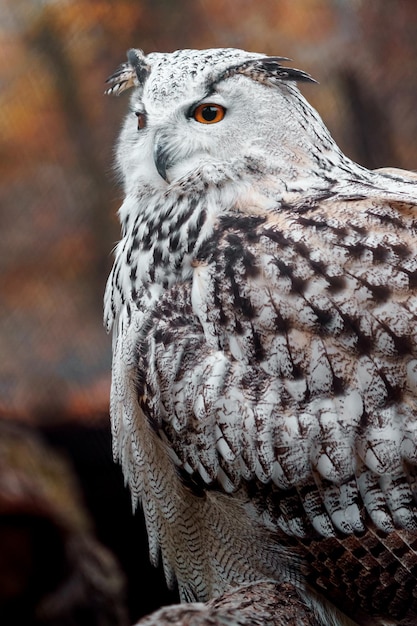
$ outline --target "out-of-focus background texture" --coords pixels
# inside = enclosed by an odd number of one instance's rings
[[[369,168],[389,166],[417,169],[417,1],[409,0],[175,0],[1,0],[0,13],[0,419],[39,431],[48,444],[68,458],[81,484],[80,488],[98,538],[115,553],[127,577],[130,620],[176,596],[165,596],[161,574],[147,572],[147,550],[140,518],[133,519],[118,467],[112,466],[108,425],[108,402],[110,379],[110,340],[102,328],[102,295],[112,260],[111,251],[120,234],[116,214],[122,196],[112,169],[114,144],[129,96],[110,98],[103,95],[105,78],[124,60],[127,48],[140,46],[145,52],[174,50],[178,48],[235,47],[293,58],[293,65],[311,73],[321,84],[301,86],[303,92],[320,113],[344,152]]]

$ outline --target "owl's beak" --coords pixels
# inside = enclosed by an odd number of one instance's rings
[[[168,151],[164,149],[164,142],[162,137],[156,137],[155,140],[154,151],[153,155],[156,168],[160,176],[167,182],[169,182],[167,178],[167,170],[172,163]]]

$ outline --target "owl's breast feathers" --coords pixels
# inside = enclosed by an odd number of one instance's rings
[[[279,203],[275,211],[251,213],[250,207],[218,217],[213,230],[190,260],[191,276],[165,286],[136,326],[133,344],[136,397],[152,432],[161,439],[183,484],[200,497],[208,490],[235,494],[264,527],[303,559],[301,569],[307,582],[352,614],[387,614],[405,624],[417,619],[417,518],[416,513],[417,409],[417,212],[410,195],[371,193],[367,195],[342,193],[304,203]]]

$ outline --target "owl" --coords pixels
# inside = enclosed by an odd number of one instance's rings
[[[208,601],[240,586],[265,581],[293,586],[322,625],[417,624],[417,175],[393,169],[370,171],[356,164],[341,152],[320,118],[297,89],[296,82],[312,81],[308,73],[285,66],[287,59],[233,49],[191,50],[148,54],[130,49],[127,62],[109,78],[108,93],[117,94],[133,87],[129,108],[118,143],[116,161],[125,192],[119,215],[123,231],[105,293],[105,323],[113,332],[111,415],[114,452],[130,488],[134,505],[141,504],[146,522],[152,563],[162,562],[168,585],[178,585],[182,601]]]

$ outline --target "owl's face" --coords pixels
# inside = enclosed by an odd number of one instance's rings
[[[286,68],[279,64],[280,59],[234,49],[218,50],[183,50],[170,54],[153,53],[145,57],[140,51],[130,51],[129,59],[135,68],[135,83],[137,87],[131,99],[131,109],[124,124],[118,148],[118,164],[125,180],[127,192],[144,185],[160,190],[202,168],[261,159],[275,170],[288,167],[288,163],[295,158],[302,163],[303,153],[310,160],[305,111],[309,107],[291,80],[310,80],[303,72]]]

